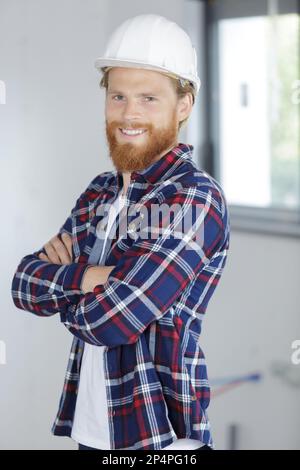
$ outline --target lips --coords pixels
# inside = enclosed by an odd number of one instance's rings
[[[125,138],[132,139],[136,138],[146,133],[147,131],[147,129],[146,129],[141,133],[136,134],[132,135],[127,134],[123,133],[121,128],[119,128],[119,131],[121,135]],[[136,129],[131,129],[134,130]]]

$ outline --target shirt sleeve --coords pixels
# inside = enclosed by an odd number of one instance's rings
[[[46,254],[44,247],[22,258],[14,274],[11,285],[11,292],[13,301],[16,307],[30,312],[40,316],[49,316],[53,315],[62,309],[67,309],[70,303],[78,303],[82,292],[80,287],[83,276],[89,265],[82,263],[77,263],[73,262],[67,265],[50,263],[42,260],[37,256],[42,252]],[[74,235],[73,239],[76,244],[77,236],[76,225],[81,217],[83,222],[88,216],[88,199],[90,192],[94,188],[98,177],[96,177],[79,197],[65,222],[59,230],[58,235],[67,232],[70,236]]]
[[[60,311],[61,320],[72,334],[93,345],[113,347],[124,344],[134,343],[150,323],[159,320],[168,310],[191,281],[198,275],[225,243],[226,204],[217,190],[212,190],[208,187],[187,187],[169,196],[163,201],[168,209],[175,204],[181,209],[175,211],[177,217],[169,217],[169,223],[160,223],[160,233],[153,236],[158,226],[151,225],[152,234],[145,238],[143,229],[130,248],[121,257],[104,284],[97,285],[94,290],[83,295],[77,305],[72,305]],[[189,213],[188,231],[182,220]],[[149,223],[145,230],[149,232]],[[184,230],[177,228],[185,226]]]

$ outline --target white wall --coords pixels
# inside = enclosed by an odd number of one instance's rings
[[[300,239],[267,236],[231,231],[231,244],[224,272],[218,287],[218,293],[211,299],[203,325],[202,345],[207,359],[209,377],[212,379],[229,376],[242,376],[256,371],[262,374],[261,382],[245,383],[211,399],[209,413],[217,448],[226,449],[228,445],[228,424],[236,424],[238,428],[237,447],[244,449],[300,449],[299,427],[300,423],[300,405],[299,400],[300,378],[300,365],[294,365],[291,361],[292,350],[291,345],[295,339],[300,339],[300,325],[299,316],[300,294],[299,288],[300,272]],[[272,370],[277,363],[284,368],[285,379],[273,374]]]
[[[164,15],[185,27],[190,8],[201,8],[191,1],[188,7],[183,0],[152,0],[151,5],[147,1],[83,0],[40,1],[36,0],[0,0],[0,79],[6,83],[6,105],[0,105],[1,198],[1,219],[0,244],[2,265],[0,341],[5,341],[7,365],[0,365],[0,449],[77,449],[72,439],[52,436],[50,430],[56,414],[72,338],[56,316],[45,319],[15,308],[10,295],[11,280],[20,258],[39,248],[55,234],[68,215],[77,197],[96,174],[113,168],[108,155],[104,136],[103,93],[98,86],[99,77],[93,62],[102,52],[109,34],[122,20],[140,13],[156,13]],[[224,275],[209,306],[203,328],[202,344],[207,360],[209,377],[216,377],[244,373],[253,368],[265,371],[266,379],[260,384],[246,384],[211,401],[209,412],[217,447],[226,448],[226,427],[231,421],[240,424],[240,447],[298,447],[299,407],[297,398],[299,391],[272,377],[268,368],[272,358],[289,359],[291,341],[299,336],[299,240],[232,233],[231,249]],[[195,121],[191,121],[191,129],[185,141],[186,130],[180,140],[197,145],[199,140]]]

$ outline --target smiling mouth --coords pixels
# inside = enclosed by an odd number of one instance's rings
[[[147,129],[144,129],[143,132],[138,133],[134,134],[127,134],[123,132],[121,128],[119,128],[119,131],[122,136],[129,139],[133,139],[138,137],[146,133],[147,131]],[[132,130],[134,130],[133,128]]]

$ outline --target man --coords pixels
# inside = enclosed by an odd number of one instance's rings
[[[179,26],[163,17],[149,14],[137,16],[126,21],[113,33],[103,57],[96,61],[96,67],[104,73],[100,84],[106,88],[105,114],[107,139],[110,155],[116,170],[98,174],[77,200],[71,214],[59,231],[42,249],[22,259],[12,280],[12,296],[16,306],[40,316],[49,316],[59,312],[61,321],[74,336],[64,386],[52,431],[54,435],[69,436],[79,443],[79,449],[213,449],[214,445],[206,411],[210,398],[204,355],[199,344],[202,320],[210,298],[221,276],[229,245],[229,221],[226,201],[221,187],[211,176],[196,167],[192,159],[193,146],[177,142],[179,129],[188,118],[201,83],[197,75],[195,51],[187,35]],[[108,205],[108,217],[103,216]],[[116,230],[110,231],[115,222]]]

